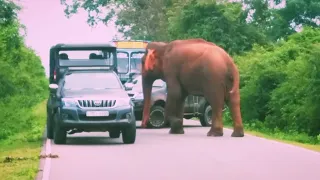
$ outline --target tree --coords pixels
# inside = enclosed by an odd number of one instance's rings
[[[0,140],[4,139],[19,132],[31,131],[35,125],[35,121],[31,115],[31,107],[43,100],[47,93],[47,80],[45,76],[45,72],[40,59],[33,50],[29,48],[24,44],[24,40],[19,31],[22,26],[17,18],[17,12],[20,8],[13,1],[0,0],[0,70],[0,125]]]
[[[17,13],[21,8],[11,1],[5,0],[0,0],[0,25],[7,25],[12,23],[17,17]]]
[[[182,4],[179,2],[175,3],[168,12],[169,23],[168,31],[171,39],[201,38],[203,38],[209,41],[213,42],[222,47],[231,54],[237,54],[251,49],[254,43],[261,44],[267,43],[267,41],[263,34],[259,32],[259,29],[246,22],[247,13],[241,9],[241,3],[236,2],[232,3],[228,2],[211,0],[212,1],[200,1],[192,0]]]
[[[319,27],[320,25],[320,5],[319,0],[243,0],[243,4],[246,5],[249,15],[252,18],[251,23],[263,30],[270,40],[276,41],[281,38],[285,38],[299,30],[302,26]],[[275,7],[275,6],[284,5],[281,7]]]
[[[115,23],[119,31],[125,35],[123,36],[137,39],[158,40],[162,40],[167,39],[166,24],[167,19],[165,15],[166,6],[170,4],[171,0],[104,0],[94,1],[90,0],[82,1],[75,1],[74,0],[72,4],[68,4],[66,0],[61,0],[61,4],[65,5],[65,12],[66,16],[70,18],[72,15],[77,13],[79,8],[85,9],[88,13],[88,17],[87,21],[90,26],[94,26],[97,22],[101,21],[107,25],[112,19],[116,17],[116,21]]]

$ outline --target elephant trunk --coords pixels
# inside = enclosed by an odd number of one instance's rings
[[[149,121],[151,104],[151,97],[152,87],[153,81],[149,81],[145,78],[143,76],[142,81],[143,91],[144,101],[143,112],[142,125],[140,126],[145,127],[146,127],[147,122]]]

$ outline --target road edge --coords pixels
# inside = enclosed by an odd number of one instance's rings
[[[49,177],[51,165],[51,158],[40,158],[39,161],[39,170],[35,178],[35,180],[49,180]],[[46,132],[45,130],[43,137],[42,145],[42,149],[40,153],[40,155],[47,155],[51,153],[51,139],[47,139]]]
[[[49,180],[50,173],[51,167],[51,159],[52,158],[49,157],[45,158],[44,166],[42,176],[42,178],[40,179],[45,180]],[[51,139],[46,139],[45,154],[47,155],[51,154]]]

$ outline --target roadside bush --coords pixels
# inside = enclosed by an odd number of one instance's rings
[[[10,24],[0,25],[0,140],[6,139],[10,136],[20,133],[31,131],[34,129],[34,123],[32,113],[32,108],[36,105],[43,101],[46,96],[47,80],[45,76],[45,72],[40,59],[34,52],[35,51],[25,46],[23,39],[19,34],[20,24],[15,21]]]
[[[319,118],[320,107],[320,29],[306,28],[301,32],[291,35],[286,42],[282,41],[276,44],[265,46],[254,46],[253,50],[242,56],[235,57],[235,60],[239,67],[241,78],[241,109],[243,116],[244,122],[248,124],[251,129],[258,124],[257,130],[264,127],[269,131],[279,136],[284,133],[294,136],[293,138],[300,142],[306,142],[315,143],[320,142],[317,137],[320,133],[320,116]]]

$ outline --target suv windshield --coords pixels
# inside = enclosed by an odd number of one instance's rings
[[[116,76],[112,73],[97,72],[91,73],[86,73],[88,72],[84,73],[73,73],[69,75],[66,75],[65,78],[64,89],[70,90],[89,89],[118,89],[122,88],[122,87],[119,81]]]

